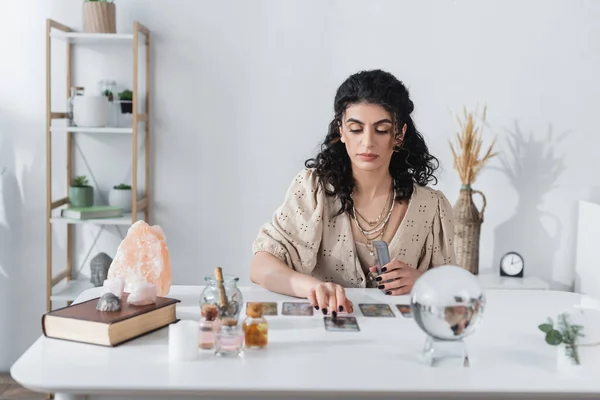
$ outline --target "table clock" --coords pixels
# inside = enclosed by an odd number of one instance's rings
[[[524,267],[524,260],[522,256],[516,252],[512,251],[507,253],[501,258],[500,263],[500,276],[507,277],[523,277]]]

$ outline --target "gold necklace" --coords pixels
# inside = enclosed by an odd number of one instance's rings
[[[382,211],[379,216],[374,220],[376,221],[370,221],[361,214],[355,208],[354,210],[357,215],[371,226],[375,226],[377,223],[381,218],[386,211],[387,208],[389,204],[391,194],[394,191],[390,190]]]

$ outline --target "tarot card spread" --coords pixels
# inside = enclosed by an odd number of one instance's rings
[[[360,331],[356,318],[348,316],[338,317],[332,318],[334,317],[326,316],[324,318],[324,323],[326,331],[347,332],[355,332]]]
[[[402,315],[403,317],[408,318],[412,318],[412,315],[411,310],[409,305],[405,304],[397,304],[396,306],[398,310]]]
[[[313,308],[311,304],[307,302],[284,302],[282,305],[282,315],[297,316],[313,316]]]
[[[384,303],[379,304],[373,303],[375,304],[359,304],[360,309],[365,317],[396,317],[392,310],[388,304],[382,304]]]
[[[275,302],[264,302],[260,303],[262,304],[263,315],[268,316],[276,316],[277,314],[277,303]],[[246,309],[247,309],[249,304],[256,303],[254,302],[248,302],[247,305]]]

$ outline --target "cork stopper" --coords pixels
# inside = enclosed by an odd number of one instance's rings
[[[214,304],[206,304],[202,305],[201,313],[204,318],[209,321],[213,321],[218,317],[219,313],[218,307]]]
[[[227,317],[226,317],[221,320],[222,325],[227,326],[237,326],[238,322],[235,318]]]
[[[251,317],[252,318],[258,318],[262,317],[263,311],[262,303],[258,302],[254,302],[252,303],[248,303],[246,312],[247,316]]]

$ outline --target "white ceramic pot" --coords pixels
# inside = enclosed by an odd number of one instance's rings
[[[112,188],[109,193],[108,201],[110,206],[119,207],[126,213],[132,211],[132,189],[118,189]]]
[[[109,102],[107,97],[102,95],[95,96],[87,95],[75,96],[73,100],[73,116],[75,125],[79,127],[103,127],[107,126],[109,119]]]

